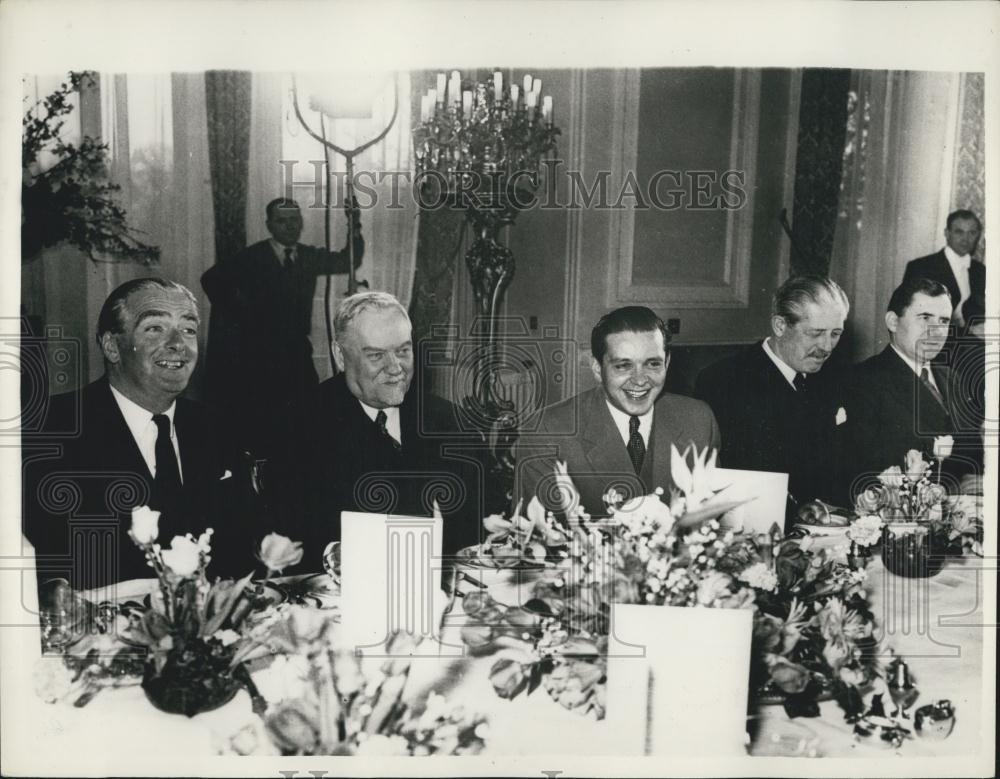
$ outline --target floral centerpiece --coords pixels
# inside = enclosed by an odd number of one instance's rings
[[[607,640],[612,603],[751,609],[755,611],[750,683],[758,700],[781,700],[791,715],[817,715],[817,701],[834,696],[852,719],[862,714],[861,690],[879,674],[871,613],[864,592],[865,575],[826,550],[814,549],[812,539],[784,538],[777,526],[757,536],[726,529],[725,513],[739,504],[713,489],[714,454],[672,449],[672,476],[677,486],[666,501],[662,490],[622,503],[616,495],[605,496],[611,519],[593,522],[581,511],[565,528],[571,541],[559,554],[559,563],[534,584],[533,597],[520,606],[504,606],[485,594],[466,595],[462,606],[470,619],[462,634],[466,644],[481,652],[503,647],[521,649],[521,659],[503,658],[493,665],[491,679],[497,694],[509,698],[542,685],[562,706],[603,717]]]
[[[173,537],[169,549],[157,544],[159,512],[141,506],[133,511],[130,537],[143,551],[158,580],[158,592],[131,630],[132,640],[148,647],[149,655],[142,684],[149,700],[160,709],[189,716],[215,708],[231,700],[242,685],[253,691],[253,684],[246,669],[236,657],[245,637],[239,631],[243,621],[258,603],[250,587],[252,573],[236,581],[220,580],[210,584],[205,571],[211,557],[211,528],[195,539],[191,534]],[[272,533],[263,541],[260,557],[271,572],[302,559],[301,545]]]
[[[852,525],[851,541],[862,539],[870,546],[874,544],[876,529],[882,544],[882,557],[887,569],[903,576],[930,576],[939,572],[948,554],[961,554],[967,551],[979,556],[983,554],[983,522],[974,496],[949,497],[940,480],[940,467],[936,477],[932,462],[927,461],[918,450],[908,450],[902,466],[891,466],[880,474],[876,483],[869,486],[857,496],[855,504],[859,518]]]
[[[487,730],[485,719],[460,707],[449,707],[443,696],[431,691],[417,707],[403,696],[410,670],[413,638],[406,634],[396,634],[390,642],[386,658],[357,658],[352,648],[337,644],[336,616],[330,612],[286,603],[273,611],[253,631],[235,658],[238,663],[263,646],[270,651],[269,664],[255,672],[255,680],[267,707],[261,712],[262,723],[251,725],[232,739],[227,751],[245,754],[394,756],[399,755],[453,755],[476,754],[484,747]]]

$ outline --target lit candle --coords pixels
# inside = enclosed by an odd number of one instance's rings
[[[445,97],[446,81],[445,73],[441,72],[437,74],[436,87],[436,93],[442,103]]]
[[[502,89],[503,77],[501,71],[494,71],[494,88],[495,100],[500,100],[502,95]]]
[[[552,98],[549,94],[543,97],[542,108],[542,116],[544,121],[551,124],[552,120]]]
[[[526,107],[530,109],[536,107],[538,94],[534,92],[529,92],[526,96]]]
[[[456,103],[461,103],[461,80],[458,71],[453,71],[450,81],[449,88],[449,102]]]
[[[532,91],[532,78],[530,74],[525,74],[523,81],[523,87],[525,95],[526,95]]]
[[[463,114],[466,119],[470,118],[472,113],[472,92],[467,90],[462,93],[462,102]]]
[[[541,87],[542,83],[540,78],[533,78],[533,84],[531,90],[536,93],[540,94]]]
[[[516,109],[518,104],[520,89],[516,84],[510,86],[510,94],[512,105]]]

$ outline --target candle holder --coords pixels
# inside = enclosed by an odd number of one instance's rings
[[[443,202],[464,212],[475,236],[465,256],[479,316],[485,323],[485,343],[473,365],[473,393],[462,401],[463,410],[490,446],[493,473],[502,479],[504,498],[513,484],[514,461],[511,450],[517,438],[518,412],[513,403],[497,395],[498,342],[497,323],[503,296],[516,271],[513,253],[499,239],[501,229],[514,223],[519,212],[535,205],[543,157],[554,152],[559,131],[552,122],[552,97],[541,95],[541,80],[527,75],[523,77],[523,91],[516,83],[505,86],[502,72],[496,70],[486,82],[463,80],[457,70],[446,80],[444,73],[437,76],[437,86],[421,98],[421,122],[413,131],[417,176],[426,188],[435,178],[444,195]]]

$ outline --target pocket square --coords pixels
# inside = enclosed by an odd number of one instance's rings
[[[847,416],[846,411],[844,407],[840,407],[837,411],[835,420],[837,426],[844,424],[847,420]]]
[[[223,472],[225,473],[220,477],[220,481],[228,479],[232,477],[232,472],[227,469]]]

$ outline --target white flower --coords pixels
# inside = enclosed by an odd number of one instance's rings
[[[667,505],[662,502],[659,495],[654,494],[633,498],[621,507],[615,514],[615,518],[627,529],[635,535],[653,535],[658,532],[669,533],[674,524],[674,517]]]
[[[716,450],[707,447],[699,454],[693,446],[687,448],[682,456],[675,445],[671,443],[671,477],[674,483],[686,498],[686,506],[689,511],[714,495],[713,478],[717,454]],[[688,455],[693,449],[693,467],[689,468],[687,463]]]
[[[258,557],[267,568],[272,571],[281,572],[287,567],[298,564],[304,555],[301,542],[294,542],[282,535],[273,532],[266,535],[261,542]]]
[[[936,436],[934,440],[932,454],[939,459],[944,459],[951,456],[954,444],[954,438],[950,435],[943,436]]]
[[[174,536],[171,543],[171,548],[160,553],[164,564],[179,577],[187,577],[193,575],[198,569],[201,562],[201,550],[197,543],[190,537]]]
[[[73,687],[73,678],[74,674],[64,663],[62,657],[40,657],[36,662],[33,672],[34,689],[37,695],[47,703],[54,703],[69,694]]]
[[[311,669],[309,658],[300,654],[275,654],[267,667],[254,671],[253,680],[264,699],[273,704],[286,700],[295,700],[303,698],[308,692]]]
[[[777,576],[769,566],[762,562],[758,562],[741,571],[738,575],[738,579],[745,582],[754,588],[771,591],[776,591],[778,584]]]
[[[135,543],[141,546],[146,546],[155,541],[158,535],[158,523],[160,516],[160,512],[151,510],[148,506],[141,506],[132,509],[132,521],[129,533]]]
[[[215,632],[212,637],[220,641],[224,646],[228,646],[240,640],[241,638],[240,634],[231,629],[223,629]]]
[[[848,527],[847,536],[850,540],[856,543],[860,546],[871,546],[878,542],[881,537],[882,527],[882,521],[880,517],[876,515],[867,515],[858,518]]]

